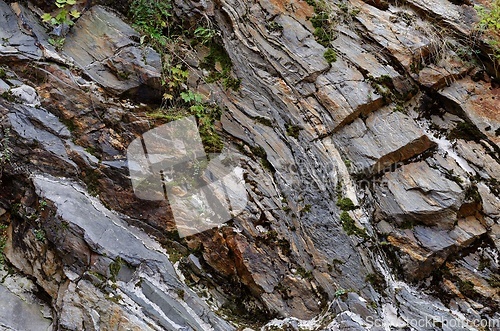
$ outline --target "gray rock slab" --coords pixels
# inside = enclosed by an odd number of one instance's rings
[[[0,57],[6,57],[4,56],[15,57],[21,59],[40,59],[42,56],[42,52],[36,44],[37,41],[33,32],[27,25],[23,25],[10,6],[3,1],[0,1]]]
[[[387,216],[400,220],[405,219],[417,219],[428,225],[432,226],[436,225],[449,228],[453,226],[456,220],[456,214],[461,204],[465,194],[460,186],[456,183],[448,179],[438,170],[430,167],[425,161],[422,161],[402,166],[393,172],[389,172],[384,175],[383,185],[377,185],[376,190],[380,207]]]
[[[332,138],[333,142],[347,155],[352,164],[351,171],[360,174],[369,175],[377,173],[394,164],[412,157],[421,153],[430,148],[433,144],[414,120],[407,115],[397,111],[393,111],[390,105],[378,111],[373,113],[364,121],[360,119],[355,120],[352,124],[346,126],[339,130]]]
[[[134,40],[139,40],[139,34],[113,13],[100,6],[94,6],[79,19],[68,35],[62,52],[73,59],[76,65],[83,69],[92,79],[110,91],[119,94],[125,93],[143,86],[149,86],[154,89],[159,89],[161,66],[160,56],[152,48],[142,47]]]
[[[0,330],[27,331],[47,331],[52,329],[52,322],[50,319],[44,318],[42,311],[43,308],[33,303],[31,304],[24,301],[14,294],[10,292],[7,288],[0,284]]]

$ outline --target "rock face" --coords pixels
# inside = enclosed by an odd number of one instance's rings
[[[2,304],[0,310],[0,325],[7,330],[24,330],[28,331],[35,330],[52,330],[52,324],[50,320],[42,315],[42,308],[33,303],[27,303],[17,296],[9,291],[5,286],[1,285],[0,288],[1,300]]]
[[[36,5],[48,11],[51,4],[41,0],[30,4],[0,2],[0,221],[0,326],[15,330],[269,330],[420,329],[411,323],[428,319],[445,331],[478,320],[499,321],[500,170],[498,138],[498,75],[475,68],[462,43],[473,36],[472,24],[478,20],[471,5],[447,1],[408,1],[404,6],[395,2],[351,0],[347,2],[300,1],[173,1],[172,13],[183,19],[187,33],[168,46],[190,74],[181,84],[170,81],[171,90],[198,91],[203,101],[164,101],[172,113],[154,110],[162,98],[165,62],[170,58],[141,43],[141,35],[102,1],[92,3],[71,28],[60,51],[52,46]],[[242,168],[248,203],[241,213],[220,227],[180,239],[168,201],[145,201],[133,194],[126,157],[128,144],[163,122],[180,107],[204,110],[197,114],[199,123],[216,103],[223,111],[213,126]],[[210,41],[201,42],[193,25],[205,21],[217,31]],[[129,1],[112,5],[126,15]],[[228,89],[229,83],[237,77],[239,88]]]
[[[399,162],[402,162],[422,153],[434,145],[425,134],[409,116],[388,107],[375,114],[370,115],[365,121],[359,119],[338,132],[337,143],[346,156],[352,163],[352,171],[358,173],[364,173],[368,175],[378,173],[391,166]]]
[[[62,52],[73,59],[78,67],[82,68],[87,75],[106,90],[119,95],[126,94],[131,97],[138,96],[144,100],[152,101],[161,97],[160,86],[161,60],[159,54],[150,47],[140,47],[136,41],[140,37],[137,32],[115,15],[100,6],[94,6],[79,19],[75,27],[67,37]]]
[[[457,183],[446,178],[443,173],[430,167],[426,162],[422,161],[405,165],[393,172],[386,173],[383,178],[382,184],[377,190],[377,194],[380,198],[379,202],[380,210],[387,217],[396,220],[400,225],[406,221],[416,221],[431,226],[435,225],[442,228],[448,229],[452,227],[456,220],[459,209],[465,195],[463,190]]]

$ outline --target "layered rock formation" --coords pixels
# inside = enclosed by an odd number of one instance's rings
[[[312,22],[320,7],[315,1],[174,1],[172,10],[187,23],[208,19],[219,28],[219,42],[233,65],[230,73],[242,81],[238,90],[227,89],[219,82],[207,83],[208,70],[202,64],[210,49],[206,44],[179,47],[190,70],[189,87],[223,110],[217,128],[226,148],[236,154],[244,175],[249,203],[243,212],[222,227],[180,239],[167,201],[142,201],[134,195],[127,167],[126,148],[135,138],[165,122],[149,115],[162,97],[162,56],[141,42],[140,34],[107,2],[91,3],[70,31],[61,50],[53,46],[39,16],[49,3],[6,3],[0,0],[0,56],[1,172],[0,213],[5,259],[0,287],[2,306],[15,305],[15,310],[0,309],[0,326],[15,330],[230,330],[243,329],[324,330],[409,329],[480,330],[477,321],[498,322],[500,241],[499,86],[494,64],[487,58],[488,47],[473,31],[477,17],[472,5],[444,0],[392,2],[350,0],[328,4],[331,39],[327,45],[319,39]],[[468,55],[473,41],[484,51],[475,58]],[[432,321],[432,327],[415,327],[415,321]],[[327,48],[336,55],[335,61],[325,59]],[[18,290],[18,282],[27,282],[26,289]],[[126,14],[126,4],[114,7]]]

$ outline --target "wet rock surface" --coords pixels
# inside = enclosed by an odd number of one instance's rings
[[[134,195],[127,167],[126,148],[135,138],[164,122],[147,115],[161,98],[162,57],[154,50],[141,44],[140,34],[102,2],[87,9],[70,30],[61,52],[55,49],[34,5],[0,2],[0,94],[0,182],[0,217],[5,269],[30,278],[29,291],[17,291],[13,278],[2,278],[0,326],[16,330],[81,330],[115,329],[138,330],[224,330],[269,328],[327,330],[377,330],[368,322],[376,319],[380,328],[415,329],[411,321],[426,319],[440,321],[442,330],[456,330],[449,321],[499,320],[498,251],[500,244],[498,118],[498,84],[484,70],[481,75],[457,53],[476,19],[472,6],[448,1],[410,1],[406,4],[351,0],[346,5],[331,3],[335,35],[325,47],[311,22],[316,9],[305,1],[226,1],[174,1],[175,12],[191,22],[205,14],[220,29],[218,37],[232,64],[231,74],[242,80],[238,90],[225,89],[222,83],[204,83],[208,71],[199,67],[210,47],[196,44],[187,51],[192,74],[187,83],[224,109],[216,126],[227,148],[234,152],[243,170],[248,203],[243,212],[221,227],[180,239],[167,201],[144,201]],[[336,53],[335,62],[323,57],[327,49]],[[11,303],[24,314],[21,318],[3,302]],[[50,4],[39,0],[35,4],[47,11]],[[438,48],[445,40],[458,47]]]

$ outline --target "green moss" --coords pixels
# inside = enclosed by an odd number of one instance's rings
[[[0,79],[2,79],[6,77],[7,75],[5,69],[0,67]]]
[[[267,118],[259,116],[255,117],[254,120],[258,123],[262,124],[269,127],[272,127],[272,121]]]
[[[314,28],[323,28],[324,25],[329,23],[328,22],[329,18],[327,13],[326,12],[323,12],[316,14],[311,18],[309,19]]]
[[[176,292],[177,296],[181,299],[183,300],[185,295],[185,291],[182,289],[177,289]]]
[[[459,176],[455,174],[453,169],[450,169],[444,174],[446,178],[453,181],[459,185],[460,186],[464,183],[463,179]]]
[[[315,37],[316,41],[320,44],[325,47],[328,47],[330,44],[331,40],[331,36],[327,33],[325,29],[321,27],[316,27],[313,33],[313,34]]]
[[[281,251],[285,256],[290,256],[291,254],[291,246],[289,241],[285,239],[278,239],[277,244]]]
[[[346,197],[342,198],[339,198],[336,204],[342,211],[348,211],[356,209],[356,207],[350,198]]]
[[[491,265],[491,260],[489,258],[485,258],[481,257],[480,260],[478,267],[478,270],[481,271],[485,270],[485,269],[490,267]]]
[[[235,78],[231,76],[224,76],[226,77],[222,77],[222,84],[225,89],[231,89],[234,91],[238,91],[241,85],[241,79]]]
[[[209,45],[209,53],[204,59],[201,64],[201,68],[208,70],[210,73],[206,79],[206,83],[212,83],[217,81],[221,81],[225,89],[231,89],[235,91],[239,90],[241,82],[241,80],[231,76],[231,71],[233,65],[229,56],[223,46],[212,41]],[[218,63],[220,65],[221,71],[216,69]]]
[[[260,146],[255,146],[250,148],[252,153],[256,156],[260,158],[260,162],[261,166],[268,170],[274,174],[276,171],[270,162],[269,162],[267,158],[267,154],[264,149]]]
[[[76,130],[76,126],[73,121],[72,119],[61,119],[61,121],[66,127],[70,132],[74,132]]]
[[[8,91],[3,92],[0,96],[4,99],[10,102],[14,102],[16,99],[16,98],[10,90]]]
[[[117,73],[117,77],[121,80],[128,80],[130,76],[130,73],[122,71],[118,71]]]
[[[106,277],[103,275],[95,271],[91,270],[90,270],[86,272],[89,273],[87,274],[94,276],[96,278],[102,283],[106,281]]]
[[[496,275],[495,275],[488,279],[489,286],[496,288],[500,288],[500,277]]]
[[[219,153],[222,151],[224,144],[221,136],[216,130],[214,125],[215,121],[220,119],[221,112],[220,108],[216,107],[209,110],[208,113],[201,118],[198,119],[200,136],[206,153]]]
[[[302,208],[301,213],[309,213],[311,210],[312,206],[311,204],[307,204]]]
[[[265,235],[265,237],[264,241],[268,244],[270,245],[275,243],[278,237],[278,235],[277,231],[273,230],[269,230]]]
[[[396,112],[400,112],[404,114],[408,113],[407,112],[403,105],[402,104],[398,104],[394,107],[394,111]]]
[[[332,264],[335,265],[341,265],[345,263],[345,262],[339,259],[335,258],[332,260]]]
[[[283,31],[283,26],[280,24],[274,21],[272,21],[266,24],[266,26],[267,30],[271,32],[279,32]]]
[[[287,135],[292,137],[296,139],[298,139],[300,132],[301,128],[299,126],[291,124],[288,124],[286,128],[286,131]]]
[[[482,201],[481,195],[480,195],[478,191],[477,186],[473,185],[466,189],[465,194],[465,200],[477,203],[481,203]]]
[[[462,139],[472,141],[478,141],[485,138],[484,134],[481,133],[473,124],[466,122],[460,122],[451,131],[448,135],[448,140],[458,139]]]
[[[117,257],[109,266],[110,275],[110,279],[114,282],[116,282],[118,274],[119,273],[124,262],[121,258],[122,257]]]
[[[114,303],[119,304],[122,299],[123,301],[123,297],[120,295],[112,295],[108,294],[104,297],[106,297],[106,299]]]
[[[415,225],[415,222],[412,220],[404,220],[400,225],[399,227],[402,229],[413,229]]]
[[[289,294],[290,290],[289,287],[286,286],[281,282],[274,287],[274,291],[276,291],[282,294],[283,298],[286,300],[290,298]]]
[[[459,291],[466,296],[469,297],[475,296],[477,293],[474,289],[474,284],[470,281],[467,280],[467,281],[460,280],[458,284]]]
[[[304,268],[300,266],[297,269],[296,274],[300,276],[301,278],[306,279],[311,279],[312,277],[312,271],[307,270]]]
[[[100,172],[94,169],[87,169],[83,174],[83,180],[87,186],[87,190],[89,194],[93,196],[97,196],[99,193],[99,180],[101,176]]]
[[[348,235],[355,235],[365,239],[368,239],[369,237],[365,229],[358,228],[355,224],[354,220],[351,218],[347,211],[343,211],[340,215],[340,219],[342,224],[343,229],[346,233]]]

